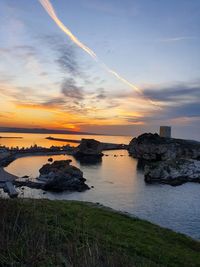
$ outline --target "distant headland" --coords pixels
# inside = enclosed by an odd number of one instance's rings
[[[22,133],[32,133],[49,134],[68,134],[85,135],[99,135],[95,133],[83,132],[74,131],[66,130],[58,130],[54,129],[38,128],[27,128],[9,127],[0,127],[0,132],[5,132]]]

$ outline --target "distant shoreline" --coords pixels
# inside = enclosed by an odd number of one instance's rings
[[[81,142],[81,140],[67,139],[59,138],[49,137],[51,136],[47,137],[44,139],[50,140],[64,142],[78,143],[79,145]]]
[[[81,135],[99,135],[95,133],[84,132],[80,132],[64,130],[45,129],[41,128],[24,128],[4,127],[0,127],[0,132],[3,133],[29,133],[46,134],[64,134]]]
[[[23,137],[14,137],[4,136],[0,136],[0,139],[3,139],[1,138],[6,139],[4,138],[9,139],[23,139]]]
[[[0,127],[0,133],[19,133],[24,134],[22,133],[43,134],[60,134],[81,135],[86,135],[103,136],[128,136],[130,135],[116,134],[111,134],[99,133],[81,132],[72,131],[62,130],[47,129],[37,128],[24,128],[4,127]]]

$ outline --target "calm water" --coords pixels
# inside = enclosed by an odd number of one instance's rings
[[[82,165],[70,156],[53,156],[54,160],[67,159],[72,159],[72,164],[80,168],[83,172],[88,184],[95,187],[85,192],[79,193],[48,193],[44,195],[41,190],[32,190],[27,188],[24,193],[25,198],[26,197],[57,199],[68,199],[86,201],[97,202],[121,211],[126,211],[132,214],[176,231],[181,232],[196,238],[200,239],[200,184],[194,184],[190,183],[177,187],[173,187],[166,185],[149,185],[145,184],[142,173],[137,170],[137,160],[129,157],[126,151],[109,151],[107,157],[103,157],[102,162],[95,165]],[[37,156],[18,159],[12,163],[7,167],[7,171],[19,176],[29,175],[33,178],[38,176],[38,171],[41,166],[47,162],[49,156]],[[24,140],[12,140],[12,142],[18,142],[18,146],[27,146],[36,142],[37,144],[49,146],[53,143],[42,139],[45,135],[25,135]],[[98,140],[123,143],[128,143],[130,137],[119,137],[95,136]],[[65,135],[66,138],[80,139],[80,136],[71,136]],[[11,141],[7,141],[2,139],[3,143],[8,145]],[[30,139],[34,137],[34,140]]]
[[[50,140],[44,139],[49,136],[57,138],[67,139],[80,140],[83,138],[93,138],[99,141],[106,142],[115,143],[119,143],[128,144],[132,138],[133,137],[123,136],[114,136],[94,135],[95,136],[89,135],[78,135],[50,134],[32,134],[26,133],[28,134],[22,133],[1,133],[0,131],[0,136],[3,137],[23,137],[22,139],[8,138],[0,138],[0,145],[4,145],[8,147],[14,147],[18,146],[19,148],[24,147],[29,147],[36,144],[39,146],[47,147],[51,147],[53,145],[57,146],[61,146],[65,144],[67,144],[63,142]],[[66,143],[69,144],[73,146],[74,146],[78,145],[76,144],[68,142]]]

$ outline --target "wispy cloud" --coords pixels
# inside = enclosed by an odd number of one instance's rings
[[[151,86],[150,88],[144,88],[145,95],[146,95],[151,98],[158,101],[170,102],[174,102],[178,104],[181,102],[188,101],[192,102],[193,101],[197,101],[195,100],[200,99],[200,81],[196,80],[198,81],[187,82],[183,83],[179,82],[171,84],[165,85],[157,85],[154,87]]]
[[[75,99],[79,101],[83,100],[84,96],[83,98],[83,88],[79,86],[78,87],[74,79],[72,78],[67,78],[65,79],[64,79],[61,86],[61,90],[64,96],[71,99]]]
[[[197,37],[187,36],[178,36],[176,37],[168,37],[160,38],[156,40],[157,42],[170,43],[184,41],[190,40],[197,39]]]
[[[28,73],[32,73],[33,72],[39,75],[45,72],[44,71],[44,70],[40,60],[39,53],[37,49],[34,46],[30,45],[15,45],[17,46],[4,47],[0,47],[0,53],[3,63],[4,57],[7,59],[9,58],[11,62],[14,59],[19,62],[21,68],[22,65]]]
[[[53,62],[59,66],[60,70],[62,73],[71,75],[75,76],[79,76],[79,77],[83,75],[79,62],[78,55],[77,57],[78,50],[75,46],[70,43],[66,43],[63,38],[58,35],[45,35],[42,39],[54,53],[55,55],[55,61]]]
[[[97,95],[94,97],[101,100],[103,99],[106,99],[107,97],[107,96],[106,92],[104,88],[100,88],[98,91]]]
[[[0,118],[9,118],[9,119],[13,118],[14,112],[0,112]]]
[[[190,82],[180,83],[175,83],[170,85],[158,86],[158,85],[153,88],[148,88],[144,89],[145,94],[149,97],[156,101],[163,103],[162,110],[158,113],[154,112],[150,114],[145,114],[143,119],[145,123],[149,124],[153,122],[156,123],[168,122],[173,124],[173,125],[190,123],[194,121],[200,121],[200,81],[194,81]]]

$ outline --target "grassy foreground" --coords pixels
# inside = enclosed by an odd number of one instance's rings
[[[135,267],[140,266],[166,266],[177,267],[175,266],[187,267],[200,266],[200,242],[195,241],[185,236],[162,228],[142,220],[129,218],[128,216],[123,215],[85,203],[69,201],[25,200],[0,200],[0,266],[6,267],[11,266],[30,267],[34,266],[41,267],[71,266],[75,267],[116,267],[120,266],[127,267],[131,266]]]

